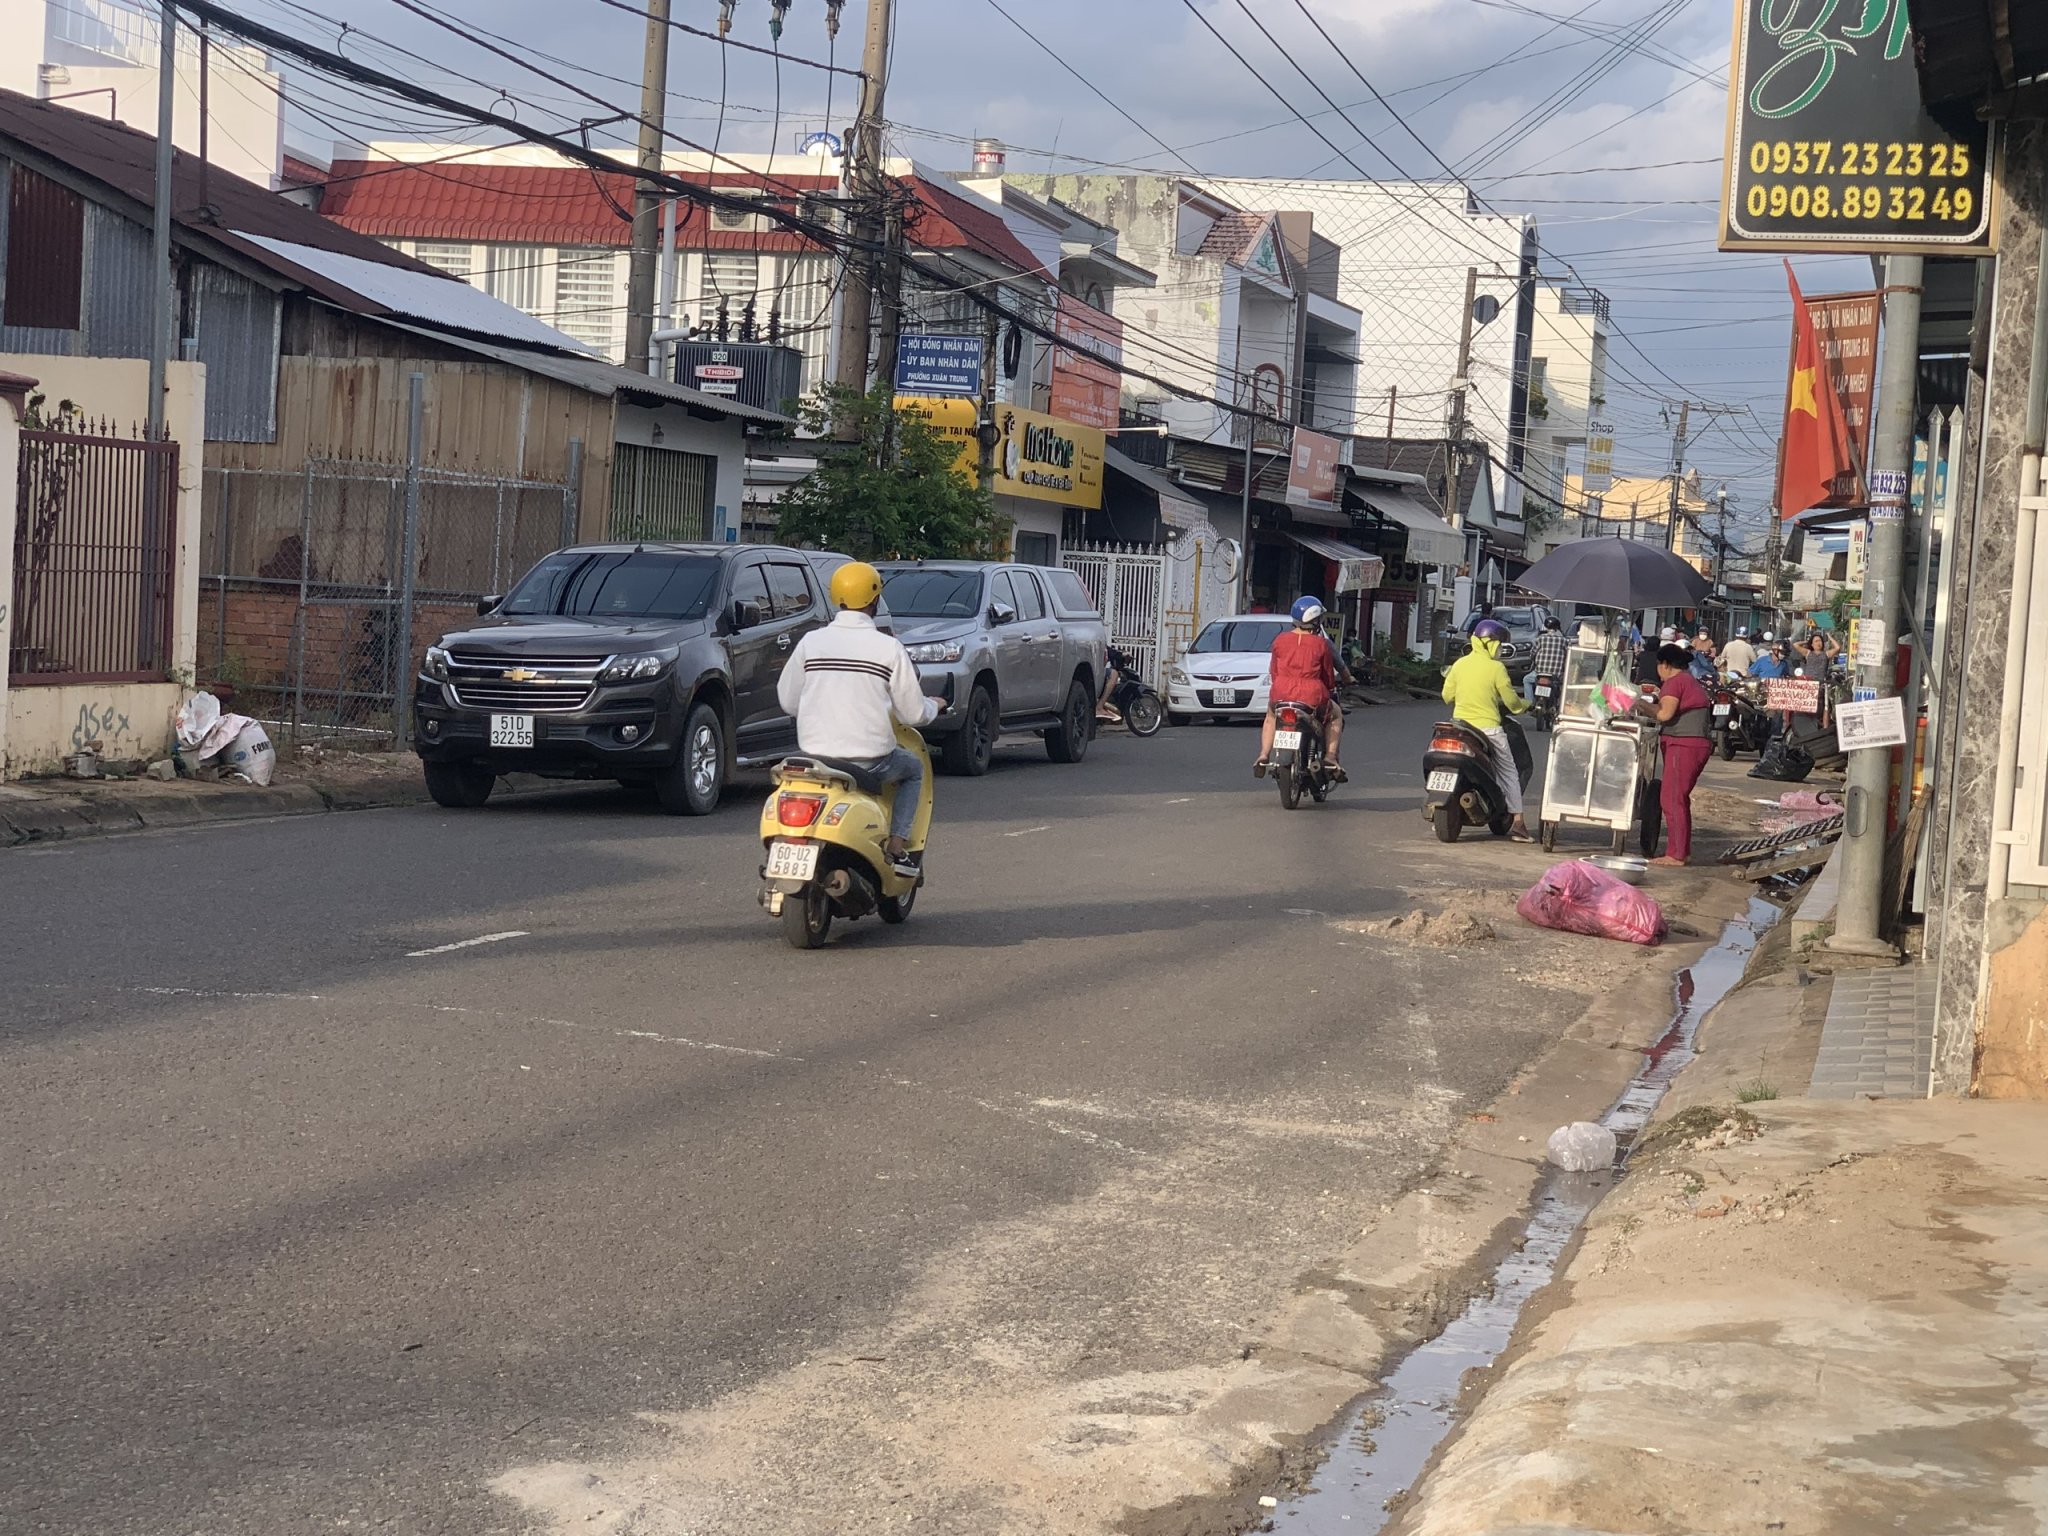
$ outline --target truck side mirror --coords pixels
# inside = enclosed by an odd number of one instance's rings
[[[1006,603],[998,601],[991,605],[990,614],[992,623],[997,626],[1003,626],[1015,622],[1018,616],[1017,609]]]
[[[733,605],[733,618],[735,627],[742,630],[758,626],[765,622],[765,617],[760,604],[743,600],[736,600]]]
[[[479,616],[487,616],[494,612],[503,599],[503,594],[494,594],[478,597],[476,604],[476,611]]]

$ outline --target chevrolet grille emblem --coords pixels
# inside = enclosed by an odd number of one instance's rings
[[[501,675],[502,680],[519,683],[538,680],[540,673],[521,667],[504,671]]]

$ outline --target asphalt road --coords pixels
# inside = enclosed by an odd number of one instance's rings
[[[998,1224],[1083,1200],[1130,1157],[1215,1185],[1216,1210],[1169,1233],[1133,1230],[1013,1304],[1051,1316],[1116,1292],[1122,1274],[1201,1265],[1203,1246],[1233,1245],[1232,1271],[1278,1295],[1299,1263],[1429,1166],[1452,1106],[1486,1102],[1576,1009],[1552,993],[1501,1010],[1486,976],[1438,960],[1396,964],[1335,943],[1325,917],[1403,909],[1402,885],[1530,854],[1485,840],[1440,850],[1417,813],[1426,705],[1354,713],[1345,748],[1354,784],[1290,815],[1248,772],[1249,730],[1192,726],[1144,742],[1107,734],[1080,766],[1052,765],[1034,740],[1008,745],[984,780],[941,779],[931,879],[908,926],[841,925],[827,951],[795,953],[755,902],[757,793],[736,792],[714,818],[675,821],[612,789],[571,789],[457,814],[428,807],[231,825],[0,854],[0,931],[8,935],[0,1076],[0,1531],[222,1535],[378,1526],[425,1533],[525,1529],[520,1512],[486,1485],[510,1464],[630,1450],[643,1413],[709,1404],[902,1304],[919,1268]],[[1245,1156],[1236,1117],[1356,1123],[1352,1144],[1307,1138]],[[1196,1344],[1134,1312],[1103,1348],[1152,1365]],[[1291,1224],[1302,1253],[1259,1254],[1257,1224],[1336,1185],[1344,1198]]]

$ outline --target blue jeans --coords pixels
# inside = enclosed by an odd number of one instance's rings
[[[924,766],[918,755],[899,747],[886,757],[862,762],[860,766],[876,775],[884,787],[893,784],[898,786],[892,810],[889,836],[908,840],[913,829],[921,796]]]

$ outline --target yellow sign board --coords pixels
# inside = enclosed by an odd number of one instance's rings
[[[1085,509],[1102,506],[1106,436],[1101,430],[1000,402],[992,410],[997,433],[991,489],[997,493]],[[896,406],[931,423],[960,446],[959,469],[971,479],[979,475],[980,450],[975,431],[980,405],[971,399],[937,397],[897,397]]]

